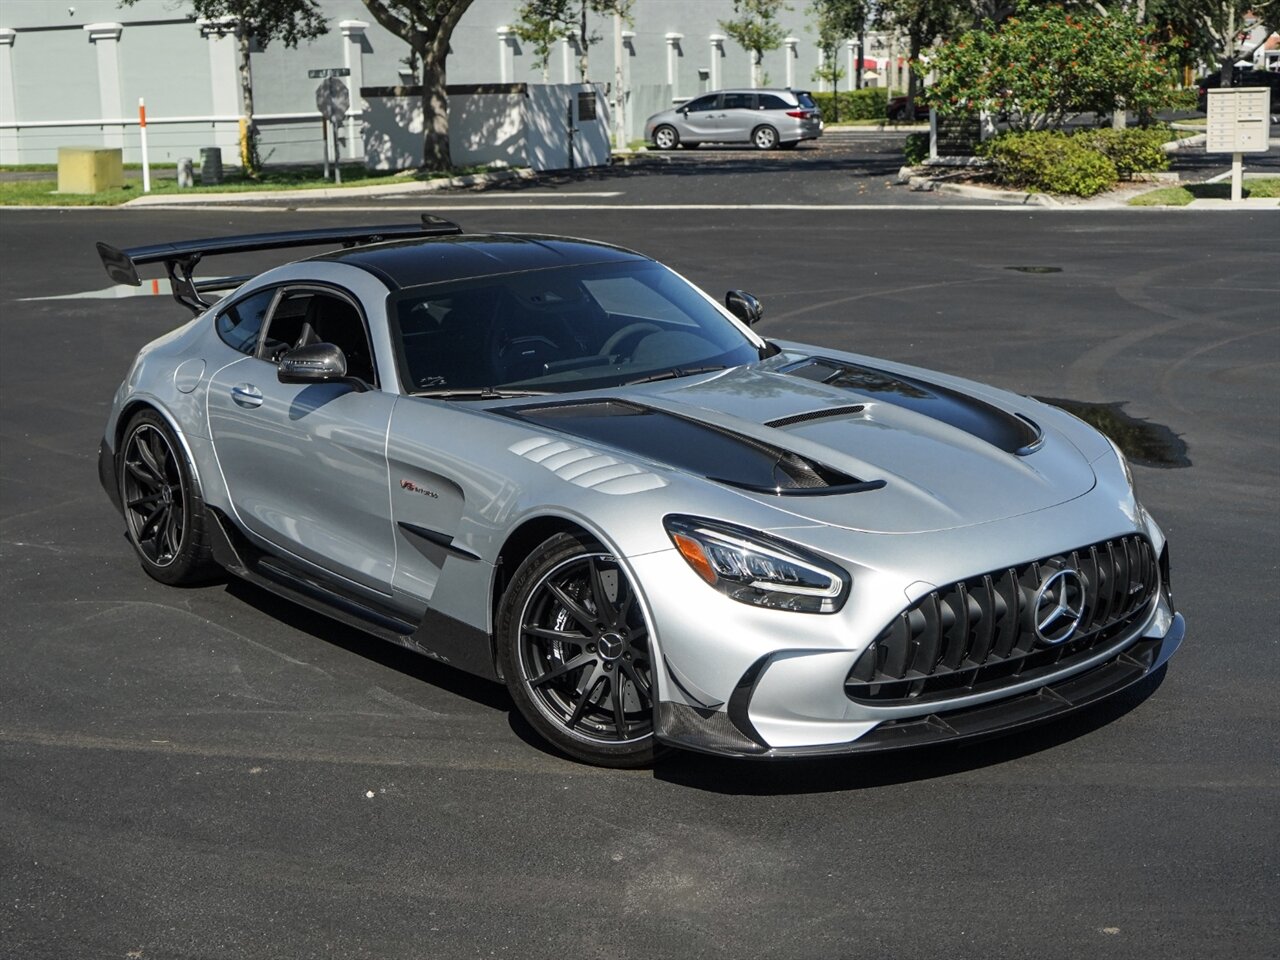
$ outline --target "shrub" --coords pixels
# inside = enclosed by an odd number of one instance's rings
[[[1118,178],[1116,167],[1111,159],[1089,146],[1084,138],[1072,137],[1058,131],[1032,131],[1005,134],[983,144],[980,152],[991,160],[994,176],[998,182],[1035,191],[1090,197],[1110,187]]]
[[[930,157],[930,134],[921,132],[908,134],[904,143],[904,155],[905,163],[910,166],[920,165]]]
[[[1159,126],[1147,128],[1102,129],[1077,133],[1076,137],[1112,161],[1120,178],[1128,178],[1137,173],[1166,170],[1169,166],[1169,156],[1160,148],[1170,137],[1170,131],[1168,127]]]
[[[860,90],[840,91],[836,95],[829,92],[817,92],[811,94],[822,112],[824,120],[828,122],[861,119],[885,119],[888,97],[885,88],[865,88]]]

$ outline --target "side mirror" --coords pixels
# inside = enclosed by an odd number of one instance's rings
[[[330,343],[316,343],[291,349],[280,358],[278,365],[277,378],[281,383],[302,384],[332,382],[345,380],[347,375],[347,365],[345,356],[340,348]]]
[[[728,310],[747,325],[752,326],[760,321],[763,315],[763,308],[760,302],[752,295],[740,290],[731,290],[726,293],[725,303]]]

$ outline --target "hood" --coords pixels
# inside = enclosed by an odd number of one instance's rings
[[[873,533],[923,532],[989,522],[1044,509],[1088,493],[1096,481],[1089,463],[1061,432],[1012,409],[923,378],[843,360],[811,356],[775,365],[740,367],[697,381],[686,378],[616,390],[609,396],[524,404],[493,411],[655,461],[734,489],[796,517],[797,523],[819,523]]]

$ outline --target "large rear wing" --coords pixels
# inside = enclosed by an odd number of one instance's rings
[[[208,256],[318,245],[340,245],[348,247],[390,240],[462,233],[462,228],[455,223],[432,214],[422,214],[420,224],[405,224],[301,230],[210,238],[140,246],[121,250],[101,242],[97,244],[98,253],[109,277],[117,283],[134,286],[141,285],[137,267],[154,263],[163,263],[171,284],[172,294],[177,301],[198,314],[212,304],[200,295],[205,292],[235,288],[255,275],[195,280],[192,274],[202,259]]]

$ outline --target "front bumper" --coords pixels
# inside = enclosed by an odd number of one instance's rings
[[[1004,735],[1066,716],[1122,692],[1160,669],[1178,649],[1185,636],[1185,621],[1181,614],[1173,613],[1163,636],[1141,636],[1117,653],[1081,672],[1007,697],[949,710],[943,704],[936,712],[881,721],[855,739],[846,742],[804,746],[765,746],[743,734],[743,727],[750,729],[748,706],[757,677],[744,677],[738,702],[731,698],[726,711],[709,714],[680,704],[660,703],[660,739],[683,748],[727,756],[769,759],[854,754],[974,740]]]

